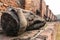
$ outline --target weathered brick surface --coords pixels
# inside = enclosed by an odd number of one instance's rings
[[[30,10],[34,12],[36,12],[36,10],[39,10],[41,13],[41,15],[43,18],[46,13],[46,4],[44,0],[36,0],[38,1],[34,0],[26,0],[25,7],[25,9]]]
[[[46,4],[44,0],[42,0],[42,10],[41,14],[42,12],[42,16],[43,18],[46,13]]]
[[[38,1],[34,0],[0,0],[0,10],[5,10],[8,6],[19,7],[20,7],[24,9],[33,11],[35,14],[37,9],[38,10],[41,12],[41,15],[43,18],[46,13],[46,4],[44,0],[36,0]],[[19,4],[20,2],[20,6]]]
[[[5,10],[8,6],[19,7],[19,6],[17,2],[19,0],[0,0],[0,11],[3,10]]]
[[[35,1],[37,0],[26,0],[25,3],[25,9],[30,10],[34,12],[36,12],[36,9],[37,11],[40,7],[40,0]]]

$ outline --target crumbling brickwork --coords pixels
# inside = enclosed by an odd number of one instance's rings
[[[15,7],[19,7],[18,2],[18,0],[0,0],[0,11],[4,10],[9,6]]]

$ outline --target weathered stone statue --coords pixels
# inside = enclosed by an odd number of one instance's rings
[[[34,30],[39,29],[45,25],[45,20],[44,20],[37,15],[36,15],[30,11],[19,8],[7,8],[7,10],[3,12],[2,11],[1,21],[1,25],[4,32],[6,34],[10,36],[15,36],[19,34],[21,34],[26,31]]]

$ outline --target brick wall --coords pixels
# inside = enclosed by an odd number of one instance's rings
[[[0,0],[0,10],[5,10],[8,6],[19,7],[18,2],[17,4],[18,0]]]
[[[46,4],[44,0],[42,0],[42,10],[41,14],[42,12],[42,16],[43,18],[45,14],[46,16]]]
[[[25,9],[33,11],[35,14],[36,10],[39,10],[40,6],[40,0],[35,1],[37,0],[26,0],[25,3]]]

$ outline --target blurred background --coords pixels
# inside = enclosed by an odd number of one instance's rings
[[[54,14],[55,15],[56,15],[58,20],[60,20],[60,7],[59,3],[60,5],[60,0],[45,0],[46,4],[50,6],[49,7],[52,11]]]

